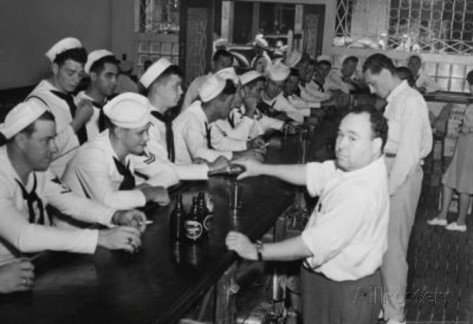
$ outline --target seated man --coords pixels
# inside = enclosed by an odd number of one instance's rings
[[[239,77],[241,86],[240,90],[243,104],[237,108],[233,109],[227,119],[219,119],[212,124],[211,134],[212,146],[218,149],[224,149],[225,142],[220,139],[225,137],[241,142],[245,150],[248,140],[254,140],[272,130],[294,133],[294,127],[290,124],[274,118],[269,117],[261,113],[257,107],[261,99],[261,94],[266,82],[265,77],[255,71],[249,71]]]
[[[209,171],[219,169],[228,165],[228,161],[222,157],[211,163],[175,165],[175,153],[174,136],[172,126],[173,120],[169,113],[177,106],[182,94],[182,73],[177,65],[173,65],[167,58],[161,58],[149,67],[140,79],[140,82],[147,93],[148,105],[150,112],[150,118],[149,139],[144,155],[138,156],[134,155],[130,158],[135,171],[149,179],[152,178],[155,183],[163,186],[168,187],[177,183],[181,180],[207,180]]]
[[[411,70],[415,83],[415,88],[422,94],[435,92],[440,90],[440,86],[430,77],[422,70],[422,59],[417,55],[411,55],[408,60],[407,67]]]
[[[91,103],[83,100],[76,102],[72,94],[79,85],[82,78],[84,65],[87,59],[87,53],[80,41],[74,38],[65,38],[53,45],[45,54],[50,61],[53,74],[49,79],[42,80],[34,89],[28,97],[38,97],[45,102],[55,118],[58,134],[56,140],[58,150],[54,153],[53,160],[51,164],[51,171],[55,174],[61,177],[69,160],[75,155],[76,150],[79,146],[87,141],[86,123],[91,117],[93,113],[93,109]]]
[[[386,168],[383,156],[383,148],[386,142],[388,130],[387,121],[378,111],[370,107],[362,107],[351,112],[343,118],[340,125],[336,145],[336,159],[322,163],[310,163],[306,165],[265,165],[252,161],[240,162],[246,167],[246,171],[240,175],[239,179],[251,176],[266,175],[277,177],[296,185],[305,185],[312,196],[319,196],[319,200],[304,230],[300,236],[279,242],[264,245],[260,242],[254,246],[244,234],[230,231],[226,239],[227,247],[246,259],[265,261],[279,261],[304,260],[301,270],[301,283],[303,322],[314,324],[329,324],[333,323],[356,324],[376,323],[381,304],[381,290],[381,278],[379,270],[382,262],[383,255],[387,248],[387,230],[389,219],[389,199]]]
[[[106,127],[105,119],[103,113],[103,106],[114,93],[117,84],[118,66],[119,61],[112,52],[104,49],[93,51],[88,55],[87,61],[84,67],[84,72],[90,77],[90,82],[85,91],[80,91],[76,97],[76,101],[80,102],[84,100],[90,103],[93,108],[93,114],[86,125],[87,135],[88,141],[95,139],[100,132],[104,131]]]
[[[327,89],[332,90],[339,90],[348,95],[352,91],[357,89],[361,86],[362,74],[357,70],[358,58],[354,56],[349,56],[343,60],[342,65],[340,69],[332,69],[328,75],[326,81],[325,85]]]
[[[104,113],[110,122],[109,129],[104,131],[93,141],[87,143],[80,148],[76,156],[69,164],[63,178],[64,183],[74,192],[82,196],[89,197],[107,206],[114,208],[126,209],[144,206],[150,200],[164,205],[170,202],[166,189],[154,185],[152,180],[136,189],[133,167],[130,163],[130,154],[138,155],[143,154],[149,137],[148,132],[150,115],[148,109],[148,103],[145,97],[132,93],[124,93],[114,98],[104,106]]]
[[[0,126],[4,146],[0,148],[0,208],[2,212],[0,219],[0,265],[19,259],[23,253],[33,253],[47,250],[83,253],[94,253],[98,245],[110,249],[122,249],[132,252],[141,244],[139,230],[135,227],[146,220],[144,214],[138,211],[118,211],[86,198],[80,197],[61,184],[58,178],[48,170],[53,155],[58,150],[55,143],[56,129],[54,116],[40,100],[33,98],[16,106],[6,115],[5,123]],[[49,204],[64,214],[84,222],[109,226],[114,224],[127,226],[99,230],[93,229],[62,229],[54,226],[56,219],[51,217],[45,208]]]
[[[332,65],[330,61],[324,59],[316,62],[316,63],[312,80],[310,82],[306,83],[305,88],[308,93],[312,96],[319,99],[321,101],[329,100],[332,95],[328,88],[327,88],[325,83],[328,75],[331,69]]]
[[[174,140],[176,155],[176,164],[188,164],[199,158],[211,162],[215,161],[218,157],[223,156],[229,160],[236,158],[251,158],[262,159],[262,155],[263,151],[259,149],[252,149],[239,152],[233,152],[229,150],[223,151],[219,151],[212,148],[209,124],[219,119],[227,119],[231,110],[236,91],[233,81],[224,79],[218,76],[212,76],[205,82],[199,90],[200,101],[196,101],[176,118],[173,123]]]

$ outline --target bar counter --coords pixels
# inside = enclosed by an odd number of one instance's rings
[[[207,239],[200,245],[171,243],[169,236],[169,218],[174,202],[168,207],[151,206],[146,215],[154,222],[143,233],[141,251],[135,255],[98,248],[95,254],[89,255],[49,252],[38,258],[35,285],[31,292],[9,294],[0,297],[0,320],[1,324],[14,323],[165,323],[174,323],[184,316],[191,308],[237,259],[236,254],[227,250],[224,241],[229,230],[235,229],[248,235],[252,240],[261,237],[274,223],[278,217],[292,204],[294,197],[294,187],[270,177],[259,177],[242,180],[242,208],[236,212],[229,208],[229,198],[233,179],[214,178],[206,182],[187,184],[181,193],[205,191],[210,194],[214,203],[214,220]],[[279,148],[270,148],[266,159],[268,163],[297,163],[303,149],[296,138],[291,138]]]

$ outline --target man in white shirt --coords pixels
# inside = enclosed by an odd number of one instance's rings
[[[88,197],[112,208],[127,209],[132,208],[143,207],[149,200],[165,206],[169,202],[169,197],[166,189],[155,185],[152,179],[137,187],[133,165],[130,161],[130,155],[143,155],[149,137],[148,132],[150,115],[148,109],[148,103],[145,97],[134,93],[123,93],[114,98],[104,106],[104,114],[110,121],[110,126],[93,141],[87,143],[80,148],[76,156],[70,162],[63,177],[64,183],[76,193],[82,196]]]
[[[235,84],[230,80],[226,80],[218,76],[213,76],[208,78],[199,90],[199,94],[200,100],[196,101],[176,118],[173,123],[173,129],[175,142],[176,158],[176,164],[188,164],[197,159],[201,159],[211,162],[215,161],[218,157],[222,156],[229,160],[236,158],[249,158],[262,159],[263,150],[259,149],[252,149],[239,152],[233,152],[230,150],[220,151],[213,148],[211,143],[210,124],[219,119],[227,119],[231,110],[236,91]]]
[[[204,180],[208,179],[208,171],[219,169],[228,165],[228,161],[222,157],[211,163],[175,165],[175,154],[174,135],[172,127],[172,118],[169,113],[171,109],[177,106],[183,92],[181,87],[182,79],[182,74],[178,66],[174,65],[166,58],[162,58],[150,66],[140,79],[142,86],[146,89],[150,116],[149,140],[147,146],[145,155],[141,156],[132,156],[132,163],[136,171],[143,175],[156,180],[156,184],[162,185],[166,187],[176,184],[179,180]]]
[[[233,63],[234,58],[232,54],[225,50],[221,49],[216,51],[213,55],[212,60],[212,71],[205,75],[200,76],[193,80],[189,86],[186,92],[181,110],[182,111],[186,110],[194,101],[198,99],[199,93],[199,89],[208,78],[219,71],[223,69],[231,67]]]
[[[384,114],[389,123],[389,134],[386,146],[386,160],[389,178],[390,212],[388,243],[388,249],[384,257],[382,269],[383,282],[386,293],[386,300],[383,304],[384,316],[389,324],[405,323],[405,305],[408,265],[406,260],[408,244],[420,194],[423,175],[421,164],[422,160],[428,155],[432,147],[432,132],[428,116],[427,106],[421,94],[409,86],[406,80],[402,81],[397,75],[394,65],[390,58],[382,54],[374,54],[367,59],[363,66],[363,74],[371,92],[386,100],[387,104]]]
[[[330,72],[332,65],[330,61],[324,59],[316,62],[313,77],[310,82],[306,82],[305,89],[311,96],[317,98],[321,101],[323,101],[331,99],[332,95],[328,88],[326,86],[325,82],[327,77]]]
[[[2,213],[0,220],[0,265],[19,259],[23,253],[34,253],[46,250],[75,252],[80,253],[94,253],[98,246],[113,249],[122,249],[132,252],[141,244],[139,230],[135,227],[147,220],[143,213],[135,210],[129,211],[118,211],[88,199],[78,196],[61,184],[58,178],[48,170],[54,153],[57,149],[55,142],[56,130],[54,116],[40,100],[34,98],[18,105],[9,112],[0,128],[4,145],[0,149],[0,206]],[[72,217],[83,222],[108,226],[119,225],[127,225],[104,230],[88,229],[65,229],[54,227],[57,217],[63,218]],[[63,213],[52,218],[44,208],[49,205]]]
[[[118,65],[119,62],[112,52],[104,49],[100,49],[89,53],[87,61],[84,67],[84,72],[90,77],[90,82],[86,90],[79,93],[76,97],[76,102],[80,102],[84,100],[88,101],[93,107],[93,115],[86,124],[87,136],[88,140],[90,141],[96,138],[100,132],[104,131],[106,127],[106,124],[102,109],[108,98],[112,96],[117,85]]]
[[[430,77],[422,70],[422,59],[417,55],[411,55],[408,60],[407,66],[411,71],[413,75],[415,83],[415,86],[422,94],[435,92],[440,90],[440,86]]]
[[[69,160],[75,155],[75,150],[83,143],[87,142],[87,133],[85,125],[93,113],[93,108],[89,101],[85,101],[75,102],[74,98],[72,94],[76,89],[80,82],[83,76],[83,68],[87,58],[87,53],[80,41],[74,38],[65,38],[60,41],[51,47],[45,54],[50,61],[53,74],[49,79],[43,80],[39,83],[28,97],[40,97],[46,104],[55,117],[58,134],[56,140],[58,148],[53,157],[53,161],[51,164],[51,171],[61,177]]]
[[[255,245],[243,234],[231,231],[226,238],[227,247],[246,259],[265,261],[288,261],[305,259],[301,272],[303,323],[320,324],[342,323],[351,324],[361,324],[376,323],[381,301],[378,295],[381,289],[381,279],[379,271],[384,253],[387,247],[387,230],[389,214],[389,197],[387,189],[387,172],[382,154],[388,131],[387,121],[376,109],[369,107],[362,107],[347,114],[340,123],[336,146],[336,159],[322,163],[310,163],[306,165],[265,165],[249,161],[240,163],[247,169],[238,179],[251,176],[266,175],[274,176],[296,185],[305,185],[312,196],[319,196],[319,200],[304,230],[300,236],[279,242],[263,245],[260,241]]]

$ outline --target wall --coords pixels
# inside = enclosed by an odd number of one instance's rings
[[[40,0],[1,0],[0,5],[0,66],[0,90],[33,85],[49,75],[50,67],[49,62],[44,55],[51,45],[63,37],[74,36],[81,40],[87,49],[108,48],[114,51],[120,58],[122,53],[129,53],[129,60],[133,59],[133,46],[134,0]]]

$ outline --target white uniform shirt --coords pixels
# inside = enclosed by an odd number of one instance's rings
[[[152,185],[168,187],[175,184],[181,180],[208,180],[208,168],[206,164],[193,164],[177,165],[173,163],[168,159],[168,155],[166,139],[166,124],[152,115],[150,116],[149,140],[147,143],[146,156],[131,156],[131,161],[135,170],[142,174],[146,175],[149,179],[147,182]],[[149,104],[150,111],[158,110],[150,104]]]
[[[389,185],[389,192],[392,196],[406,179],[411,172],[419,165],[421,159],[425,158],[431,151],[433,142],[431,125],[430,124],[426,102],[420,93],[408,85],[405,80],[394,89],[387,98],[387,105],[384,115],[388,120],[389,129],[388,138],[385,148],[385,152],[396,155],[395,159],[388,159]]]
[[[174,140],[176,156],[176,164],[191,164],[194,158],[201,158],[211,162],[215,161],[219,156],[223,156],[230,160],[233,155],[231,151],[218,151],[208,147],[207,136],[207,131],[206,127],[209,127],[207,118],[202,108],[200,101],[196,101],[192,104],[173,121]]]
[[[65,172],[62,180],[69,188],[79,195],[90,198],[111,207],[119,209],[130,209],[146,205],[146,199],[142,191],[137,189],[131,190],[118,190],[124,178],[117,169],[114,158],[118,160],[117,156],[111,145],[109,137],[109,131],[105,129],[96,139],[81,146],[76,155],[70,162]],[[125,159],[124,165],[129,165],[130,159],[128,155]],[[133,167],[130,164],[130,173],[134,173]]]
[[[188,88],[185,95],[183,103],[181,108],[181,112],[185,111],[193,102],[199,99],[199,89],[205,82],[209,77],[213,75],[210,71],[208,74],[196,77],[191,83]]]
[[[19,185],[16,181],[22,182],[12,166],[4,146],[0,148],[0,163],[2,167],[0,171],[0,207],[2,211],[0,217],[0,238],[9,244],[0,243],[0,264],[4,264],[19,256],[21,252],[30,253],[47,250],[66,251],[80,253],[94,253],[98,240],[98,231],[85,229],[62,229],[51,226],[45,209],[45,226],[29,222],[29,210]],[[27,184],[23,185],[29,194],[32,190],[34,185],[34,178],[36,174],[36,193],[43,202],[44,207],[49,204],[56,208],[64,214],[89,223],[98,223],[109,226],[115,210],[90,200],[78,196],[59,183],[58,178],[49,171],[30,173]],[[37,206],[35,216],[39,215]]]
[[[100,132],[99,127],[99,121],[101,109],[97,107],[93,104],[94,100],[83,91],[82,91],[77,94],[76,98],[76,102],[78,102],[85,99],[86,100],[90,101],[93,107],[93,114],[86,124],[87,135],[88,141],[90,141],[94,139],[98,136]]]
[[[343,78],[340,68],[336,68],[331,70],[327,77],[324,87],[329,90],[340,90],[348,95],[352,89],[353,91],[354,89],[353,85],[350,84],[345,82],[342,78]],[[353,81],[360,80],[362,77],[360,72],[356,70],[350,78]]]
[[[387,233],[389,217],[389,197],[387,187],[387,175],[385,163],[382,157],[363,168],[349,172],[345,172],[337,168],[334,161],[329,161],[322,163],[309,163],[306,168],[307,176],[307,191],[313,196],[319,196],[319,200],[302,234],[302,238],[307,247],[312,251],[313,256],[306,259],[304,265],[334,281],[357,280],[372,274],[381,266],[383,255],[387,248]]]
[[[42,80],[28,96],[38,96],[45,101],[55,118],[56,124],[57,136],[55,140],[59,151],[53,156],[53,162],[51,163],[50,170],[55,174],[61,177],[69,161],[75,154],[75,152],[79,146],[79,142],[76,134],[70,125],[72,118],[69,106],[66,101],[60,98],[50,91],[60,91],[47,80]]]
[[[306,116],[310,116],[310,108],[302,104],[304,103],[297,101],[291,102],[285,98],[282,92],[272,99],[268,100],[262,99],[265,103],[271,106],[276,110],[284,113],[290,118],[295,121],[299,123],[303,123]]]
[[[441,90],[439,85],[434,81],[434,79],[427,75],[423,70],[419,70],[417,78],[415,78],[415,84],[417,88],[422,88],[422,87],[426,89],[426,93],[430,93],[435,92]]]
[[[330,99],[331,97],[331,92],[325,87],[325,83],[323,89],[314,81],[312,80],[308,83],[306,83],[304,88],[308,94],[317,99],[320,101],[325,101]]]

